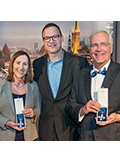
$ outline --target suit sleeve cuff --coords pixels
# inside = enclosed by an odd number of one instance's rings
[[[84,115],[80,116],[80,112],[78,115],[78,121],[81,122],[84,117]]]

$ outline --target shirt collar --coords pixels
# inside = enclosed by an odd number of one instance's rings
[[[59,60],[55,62],[52,63],[55,63],[61,61],[63,61],[64,55],[64,51],[62,51],[63,55],[62,53],[62,58]],[[48,55],[47,58],[47,62],[50,63],[52,62],[50,60]]]
[[[108,63],[103,66],[100,70],[103,70],[105,67],[106,69],[107,70],[111,61],[110,59],[108,62]],[[97,70],[97,71],[99,70],[95,68],[94,63],[93,66],[93,70]]]

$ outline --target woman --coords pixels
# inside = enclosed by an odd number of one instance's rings
[[[32,74],[31,63],[30,58],[26,52],[22,51],[18,51],[12,56],[9,67],[8,72],[8,77],[4,80],[0,82],[0,140],[3,141],[28,141],[37,140],[38,138],[38,130],[37,125],[40,114],[41,102],[41,95],[39,91],[38,87],[35,81],[34,82],[32,78]],[[24,115],[25,119],[25,125],[21,126],[20,125],[20,123],[17,123],[17,118],[19,112],[21,114],[19,115]],[[16,103],[17,101],[20,102],[20,106],[19,103]],[[24,107],[23,111],[22,107]],[[23,120],[22,122],[21,124],[23,124]]]

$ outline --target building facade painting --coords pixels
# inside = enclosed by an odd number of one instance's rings
[[[0,80],[4,79],[7,75],[7,71],[9,64],[10,59],[15,52],[19,50],[23,50],[27,52],[30,56],[32,62],[37,58],[45,54],[46,54],[46,52],[42,43],[41,34],[42,29],[45,24],[49,23],[49,21],[40,21],[35,22],[19,21],[9,21],[11,22],[5,21],[0,21],[0,29],[1,27],[0,34],[1,35],[0,42]],[[64,38],[63,48],[71,54],[75,54],[79,56],[85,56],[83,57],[89,58],[89,48],[88,43],[89,35],[93,32],[97,30],[101,30],[103,29],[107,31],[114,37],[114,21],[67,21],[69,22],[63,21],[54,21],[54,23],[58,24],[63,32]]]

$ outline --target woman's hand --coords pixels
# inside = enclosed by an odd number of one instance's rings
[[[6,124],[7,127],[10,127],[18,131],[21,131],[25,129],[26,128],[18,128],[18,124],[12,121],[7,121]]]
[[[22,113],[26,116],[24,117],[30,118],[34,118],[35,114],[32,108],[27,108],[22,111]]]

